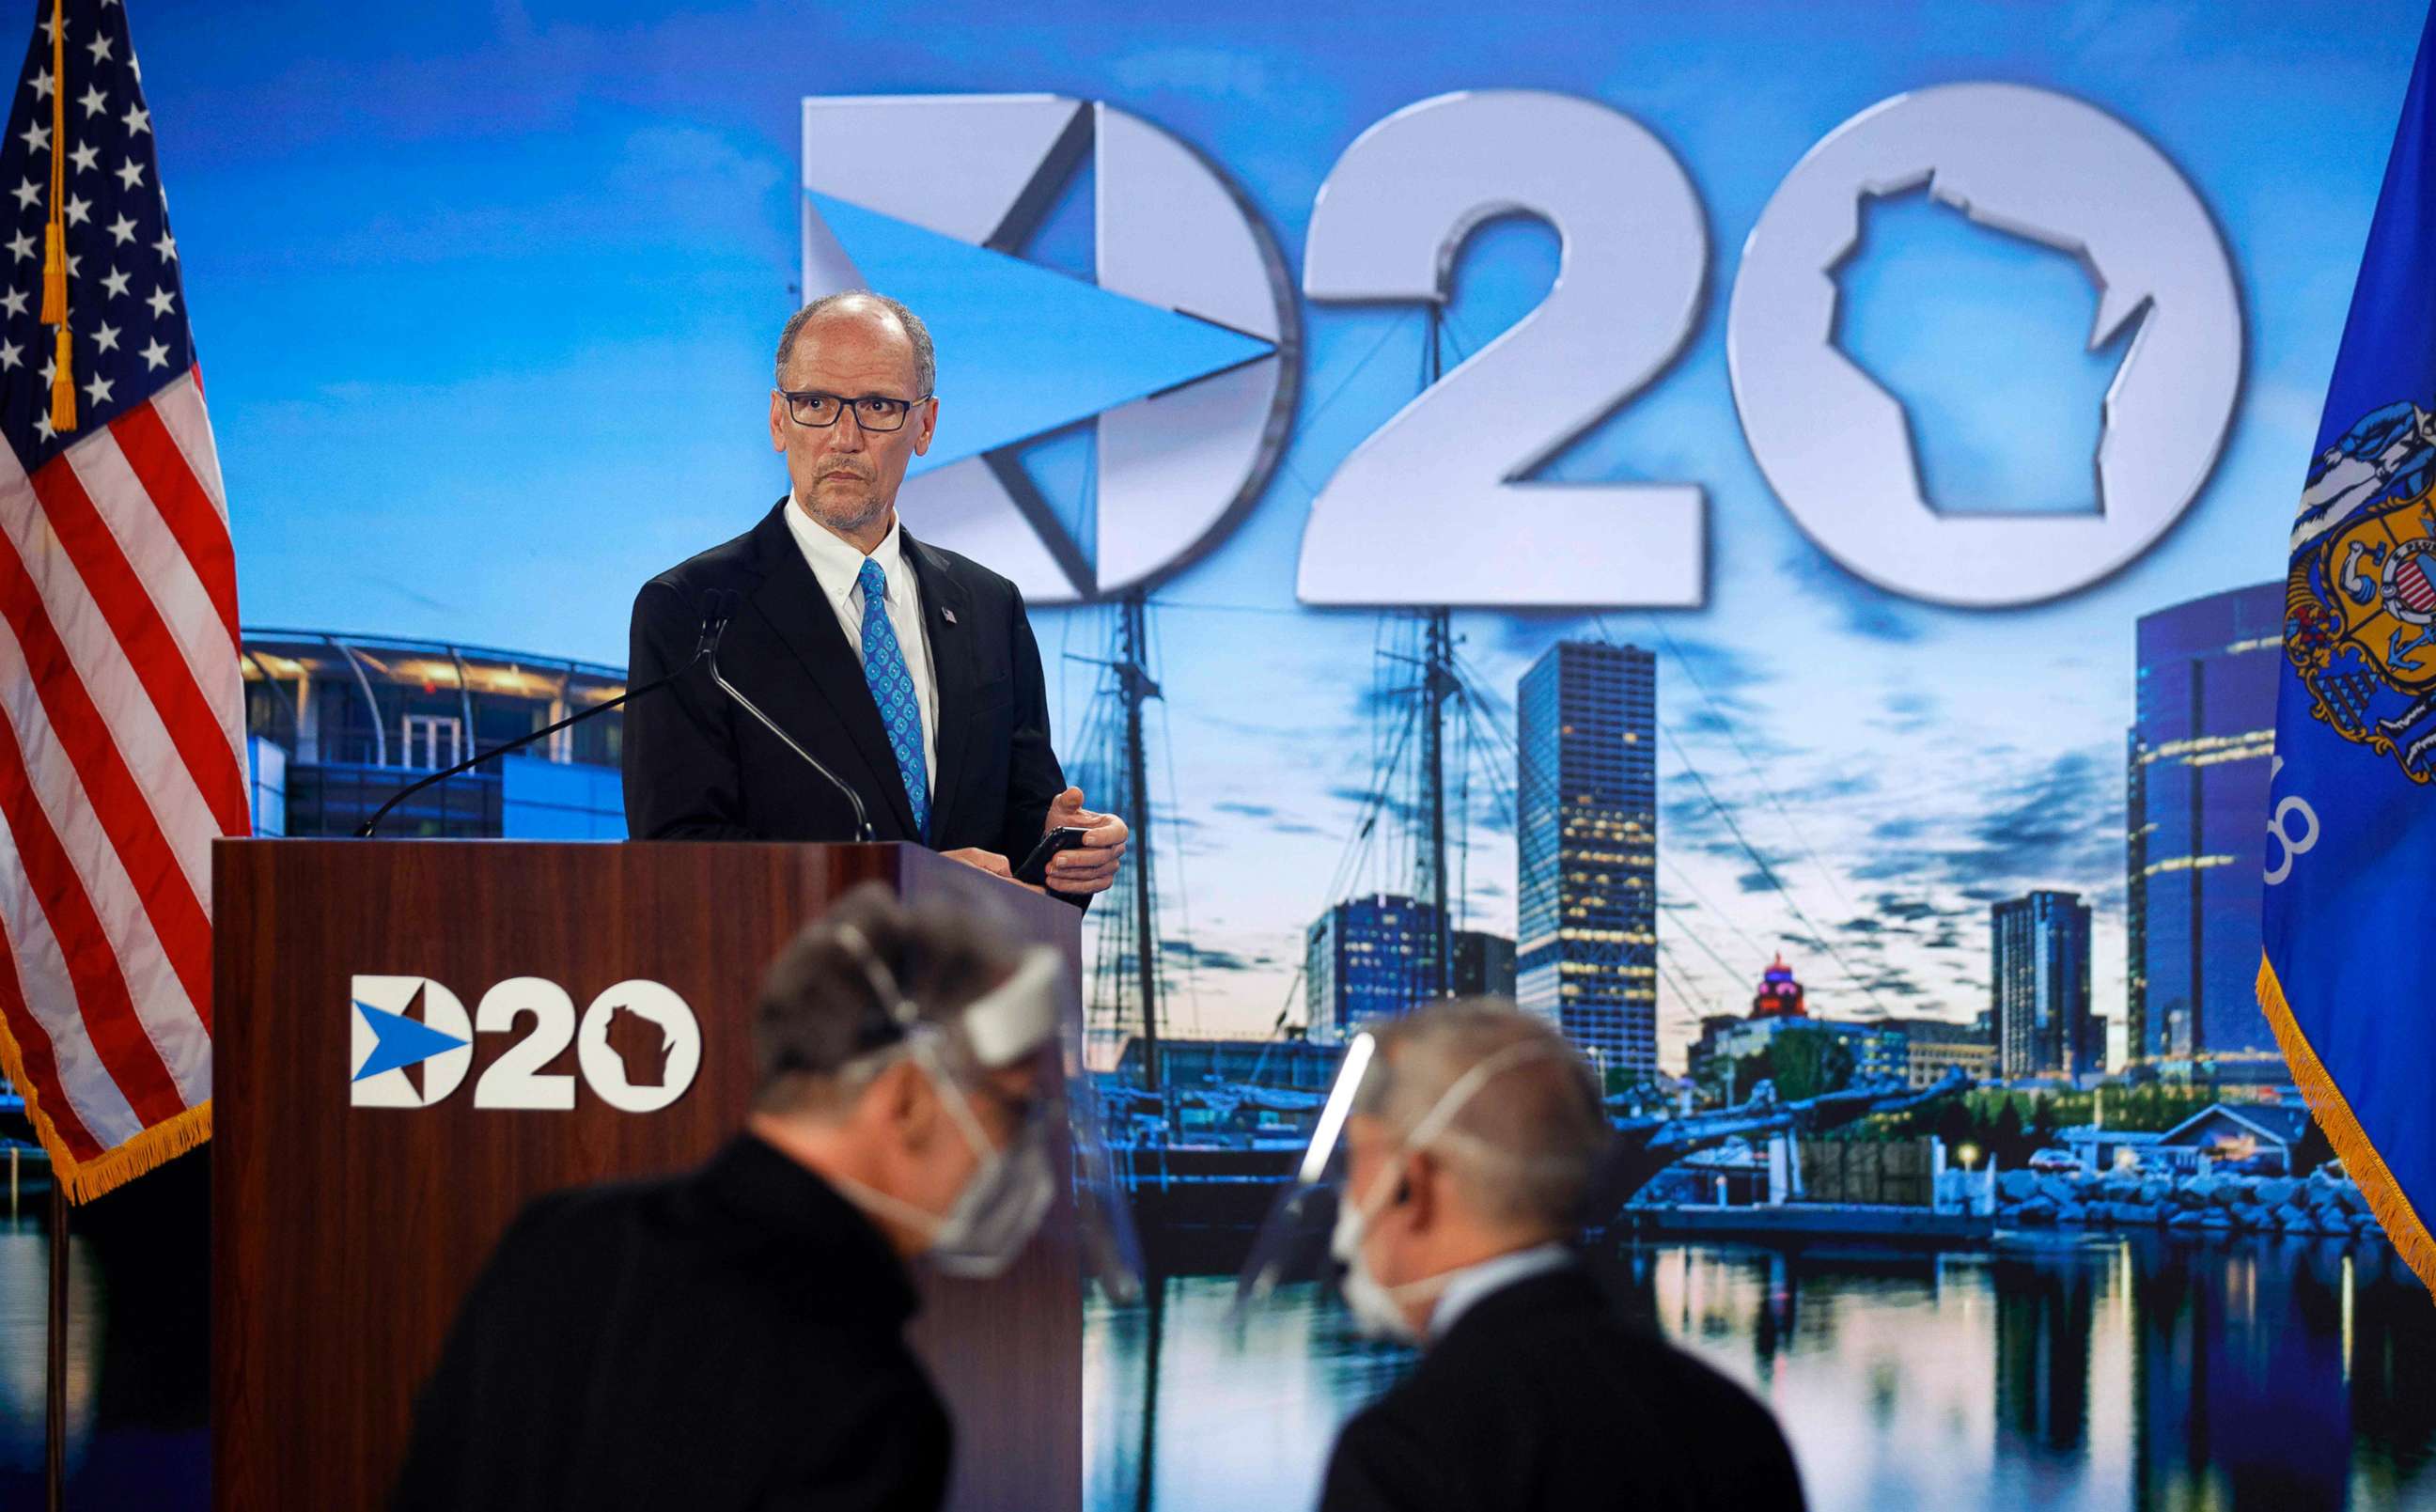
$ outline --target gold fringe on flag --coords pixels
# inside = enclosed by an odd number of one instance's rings
[[[78,429],[67,304],[67,262],[64,242],[65,96],[63,0],[52,0],[51,18],[53,91],[49,219],[45,228],[42,322],[57,324],[54,371],[50,397],[50,423],[54,432],[70,432]]]
[[[2373,1213],[2403,1259],[2436,1298],[2436,1243],[2357,1120],[2346,1100],[2293,1018],[2271,961],[2263,951],[2255,992],[2294,1079],[2351,1179],[2359,1187]]]
[[[186,1110],[88,1161],[78,1162],[69,1155],[49,1116],[43,1111],[38,1091],[26,1075],[24,1058],[4,1019],[0,1019],[0,1069],[23,1095],[28,1119],[50,1160],[53,1179],[61,1184],[71,1201],[84,1204],[209,1140],[212,1131],[212,1106],[209,1101]]]

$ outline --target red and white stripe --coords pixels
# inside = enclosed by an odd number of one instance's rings
[[[0,446],[0,1016],[21,1053],[26,1088],[71,1172],[208,1100],[211,1088],[210,841],[250,831],[234,555],[217,459],[197,377],[190,372],[27,476],[9,449]]]
[[[2427,557],[2423,555],[2404,564],[2396,575],[2397,595],[2408,608],[2422,614],[2436,613],[2436,584],[2432,584],[2427,567]]]

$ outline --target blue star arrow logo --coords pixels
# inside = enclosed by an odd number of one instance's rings
[[[808,195],[822,221],[866,280],[921,313],[941,356],[937,387],[947,407],[936,445],[908,470],[911,475],[931,472],[1267,356],[1276,345],[1220,324],[1118,294],[1057,271],[813,191]],[[975,370],[984,370],[983,381],[958,380]]]
[[[433,1028],[420,1021],[354,999],[353,1005],[376,1036],[374,1048],[351,1079],[358,1082],[390,1070],[412,1065],[470,1043],[465,1038]]]

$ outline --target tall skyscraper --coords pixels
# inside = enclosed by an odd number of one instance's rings
[[[2076,1075],[2104,1070],[2103,1022],[2093,1012],[2091,1000],[2091,908],[2071,892],[2042,890],[1992,906],[1992,1013],[1999,1075],[2007,1078],[2053,1072]]]
[[[1335,905],[1313,923],[1307,933],[1306,997],[1310,1037],[1324,1042],[1341,1042],[1368,1018],[1401,1014],[1434,994],[1435,910],[1432,905],[1401,895],[1381,894],[1350,898]]]
[[[2284,584],[2273,582],[2213,595],[2144,616],[2137,621],[2134,715],[2127,749],[2127,1055],[2135,1061],[2184,1061],[2206,1055],[2227,1071],[2248,1062],[2265,1075],[2280,1076],[2281,1060],[2253,992],[2260,956],[2264,853],[2284,609]]]
[[[1516,947],[1513,939],[1481,930],[1456,930],[1451,932],[1451,992],[1457,996],[1489,996],[1511,998],[1516,990]]]
[[[1519,690],[1517,998],[1521,1005],[1550,1017],[1574,1043],[1604,1066],[1637,1077],[1656,1075],[1656,670],[1652,654],[1634,647],[1567,641],[1553,646],[1522,677]]]

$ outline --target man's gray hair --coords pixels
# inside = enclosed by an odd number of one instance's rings
[[[826,914],[803,928],[770,968],[755,1016],[753,1033],[759,1084],[754,1105],[762,1112],[842,1113],[903,1044],[892,1032],[896,996],[913,1002],[917,1020],[940,1024],[942,1055],[959,1075],[974,1069],[961,1017],[963,1011],[1010,976],[1018,958],[1011,936],[999,919],[940,899],[901,902],[885,884],[867,881],[840,897]]]
[[[784,325],[777,346],[775,367],[777,387],[785,389],[787,366],[802,327],[823,314],[858,305],[875,306],[889,313],[905,332],[913,350],[916,393],[906,397],[920,399],[933,393],[936,376],[935,351],[926,324],[909,307],[895,299],[867,290],[847,290],[822,296],[795,312]]]
[[[1444,1131],[1424,1145],[1451,1170],[1460,1198],[1481,1218],[1495,1225],[1566,1232],[1583,1221],[1582,1208],[1612,1136],[1594,1072],[1555,1027],[1502,999],[1477,999],[1427,1005],[1376,1029],[1377,1051],[1356,1098],[1355,1111],[1379,1119],[1400,1138],[1410,1136],[1453,1085],[1473,1069],[1497,1056],[1501,1067],[1481,1084]]]

